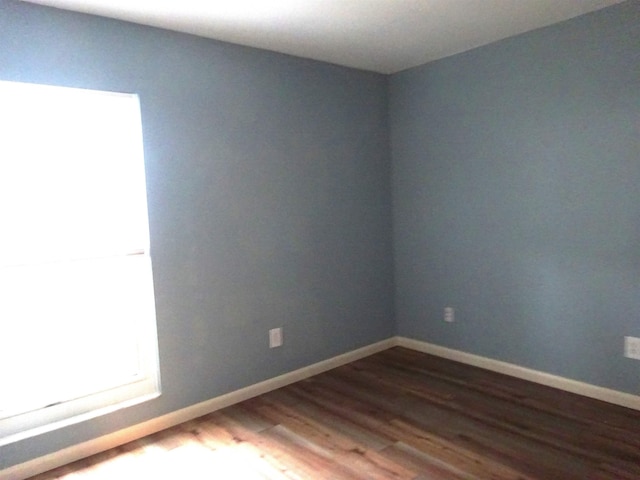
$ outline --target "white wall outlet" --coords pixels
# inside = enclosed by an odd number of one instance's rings
[[[626,336],[624,346],[624,356],[628,358],[640,360],[640,338]]]
[[[444,321],[450,323],[455,321],[455,311],[453,307],[445,307],[444,310]]]
[[[283,331],[282,326],[278,328],[270,329],[269,332],[269,348],[274,348],[282,346],[283,342]]]

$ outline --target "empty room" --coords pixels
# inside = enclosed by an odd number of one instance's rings
[[[278,0],[268,1],[0,0],[0,480],[183,478],[188,479],[640,480],[640,0]]]

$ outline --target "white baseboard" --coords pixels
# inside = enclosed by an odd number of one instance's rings
[[[614,390],[562,377],[497,360],[416,340],[403,337],[395,337],[395,345],[430,354],[499,373],[522,379],[576,394],[640,411],[640,396]]]
[[[395,338],[390,338],[340,355],[226,394],[200,403],[98,438],[81,443],[0,471],[0,480],[22,480],[58,467],[124,444],[237,403],[285,386],[387,349],[395,345]]]
[[[38,474],[121,445],[251,398],[393,347],[399,346],[426,353],[503,374],[640,411],[640,396],[617,391],[593,385],[500,361],[404,337],[393,337],[279,376],[229,393],[98,438],[90,440],[0,471],[0,480],[22,480]]]

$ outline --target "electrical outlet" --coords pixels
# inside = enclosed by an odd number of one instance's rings
[[[455,321],[455,312],[453,307],[445,307],[444,310],[444,321],[450,323]]]
[[[626,336],[624,346],[624,356],[628,358],[640,360],[640,338]]]
[[[278,328],[270,329],[269,332],[269,348],[274,348],[282,346],[283,342],[283,331],[282,326]]]

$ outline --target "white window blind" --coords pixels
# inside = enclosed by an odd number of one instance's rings
[[[159,395],[159,376],[141,124],[139,102],[136,95],[9,82],[0,82],[0,397],[0,445],[63,425]]]

